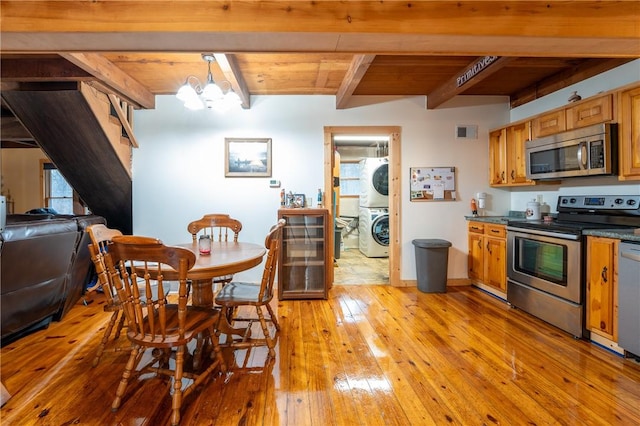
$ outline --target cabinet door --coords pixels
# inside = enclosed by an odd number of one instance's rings
[[[485,264],[484,283],[488,285],[496,288],[502,291],[506,291],[506,241],[501,238],[493,238],[485,236],[485,244],[486,248],[485,259]]]
[[[620,154],[619,159],[621,180],[640,180],[640,86],[639,87],[624,91],[620,94],[620,121],[619,126],[620,136]]]
[[[604,122],[611,121],[613,116],[613,110],[612,103],[613,95],[610,94],[581,102],[577,105],[570,107],[566,109],[566,121],[567,129],[571,129],[583,127]]]
[[[484,278],[484,249],[483,245],[484,239],[483,235],[471,232],[469,232],[468,237],[468,275],[471,280],[482,282]]]
[[[616,323],[617,301],[616,293],[617,275],[617,249],[618,241],[606,238],[588,237],[587,246],[587,326],[591,331],[617,342],[617,327]]]
[[[509,171],[508,180],[510,184],[533,184],[533,181],[527,179],[526,174],[526,168],[525,145],[526,141],[530,140],[530,122],[525,122],[508,128],[507,136],[508,166]]]
[[[493,186],[507,184],[507,129],[499,129],[490,133],[489,138],[489,184]]]
[[[563,109],[538,116],[532,120],[532,136],[534,139],[546,136],[565,131],[566,129],[566,125],[565,110]]]

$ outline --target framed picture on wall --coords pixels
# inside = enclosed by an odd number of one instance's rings
[[[270,177],[272,173],[271,142],[271,138],[225,138],[225,177]]]

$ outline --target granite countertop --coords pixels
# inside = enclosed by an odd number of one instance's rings
[[[525,212],[515,211],[509,211],[507,215],[501,216],[464,216],[467,221],[474,221],[487,223],[500,224],[507,224],[509,220],[525,220]]]
[[[602,237],[618,239],[627,241],[631,241],[640,242],[640,231],[636,231],[639,233],[634,233],[634,229],[630,228],[631,229],[600,229],[584,230],[583,233],[585,235]]]

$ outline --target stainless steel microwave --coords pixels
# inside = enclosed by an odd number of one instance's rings
[[[603,123],[557,134],[534,140],[525,142],[526,164],[526,177],[533,180],[600,175],[611,175],[617,173],[617,126],[613,123]]]

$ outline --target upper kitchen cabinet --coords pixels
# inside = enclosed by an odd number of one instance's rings
[[[524,122],[518,123],[490,132],[489,141],[489,158],[490,186],[509,186],[532,185],[536,183],[526,178],[525,147],[525,142],[531,138],[531,124],[528,120]]]
[[[619,154],[619,180],[640,180],[640,86],[636,86],[619,92],[619,141],[620,147]]]
[[[593,97],[574,103],[568,106],[545,113],[532,118],[532,137],[535,139],[559,133],[564,131],[578,128],[600,123],[612,121],[614,116],[613,112],[614,96],[611,92],[607,94]]]

